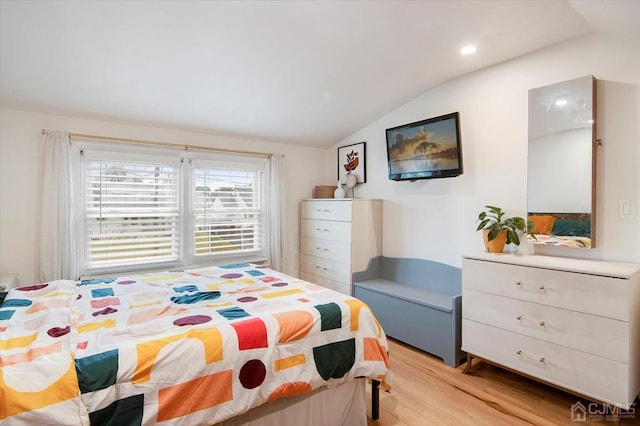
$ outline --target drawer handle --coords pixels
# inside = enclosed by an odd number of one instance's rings
[[[329,270],[328,269],[327,267],[323,267],[316,265],[316,269],[319,269],[317,270],[321,269],[325,271]]]
[[[324,229],[320,228],[316,228],[317,231],[322,232],[330,232],[330,230],[325,228]]]
[[[539,326],[544,327],[548,324],[544,321],[540,321],[538,324]],[[519,315],[516,318],[516,320],[520,321],[524,321],[524,320],[523,316]]]
[[[330,213],[330,210],[328,209],[318,209],[320,208],[316,209],[317,212],[326,213]]]
[[[326,248],[316,247],[317,252],[318,251],[323,250],[321,251],[327,252],[330,250]]]
[[[523,288],[523,283],[521,281],[517,281],[515,284],[515,285],[520,287]],[[544,285],[541,285],[537,288],[540,290],[544,292],[546,289]]]
[[[534,359],[541,363],[545,363],[546,359],[543,357],[538,358],[536,357],[530,357]],[[517,355],[522,356],[526,356],[522,350],[518,350],[516,353]]]

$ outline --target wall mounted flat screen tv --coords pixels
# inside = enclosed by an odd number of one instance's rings
[[[452,177],[461,175],[463,171],[459,117],[459,112],[449,114],[391,128],[386,129],[387,154],[389,179],[396,181]]]

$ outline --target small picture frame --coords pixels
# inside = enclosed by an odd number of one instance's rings
[[[337,151],[338,163],[338,181],[345,184],[347,175],[351,174],[357,177],[357,183],[366,183],[366,142],[361,142],[355,144],[339,147]]]

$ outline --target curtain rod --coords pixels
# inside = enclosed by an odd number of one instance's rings
[[[129,143],[160,146],[183,148],[186,151],[190,149],[224,152],[229,153],[244,154],[260,156],[264,156],[271,158],[273,154],[269,153],[252,151],[227,149],[221,148],[216,148],[204,146],[182,144],[166,142],[145,140],[125,138],[104,136],[85,134],[73,133],[69,132],[69,138],[77,138],[103,140],[112,142],[125,143]],[[41,134],[47,134],[47,129],[41,129]]]

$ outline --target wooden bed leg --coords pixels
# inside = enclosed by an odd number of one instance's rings
[[[473,356],[472,355],[467,353],[467,359],[466,366],[463,372],[465,374],[469,374],[471,369]]]
[[[376,421],[379,417],[379,389],[380,381],[372,379],[371,383],[372,387],[371,397],[372,397],[371,405],[372,409],[372,419]]]

